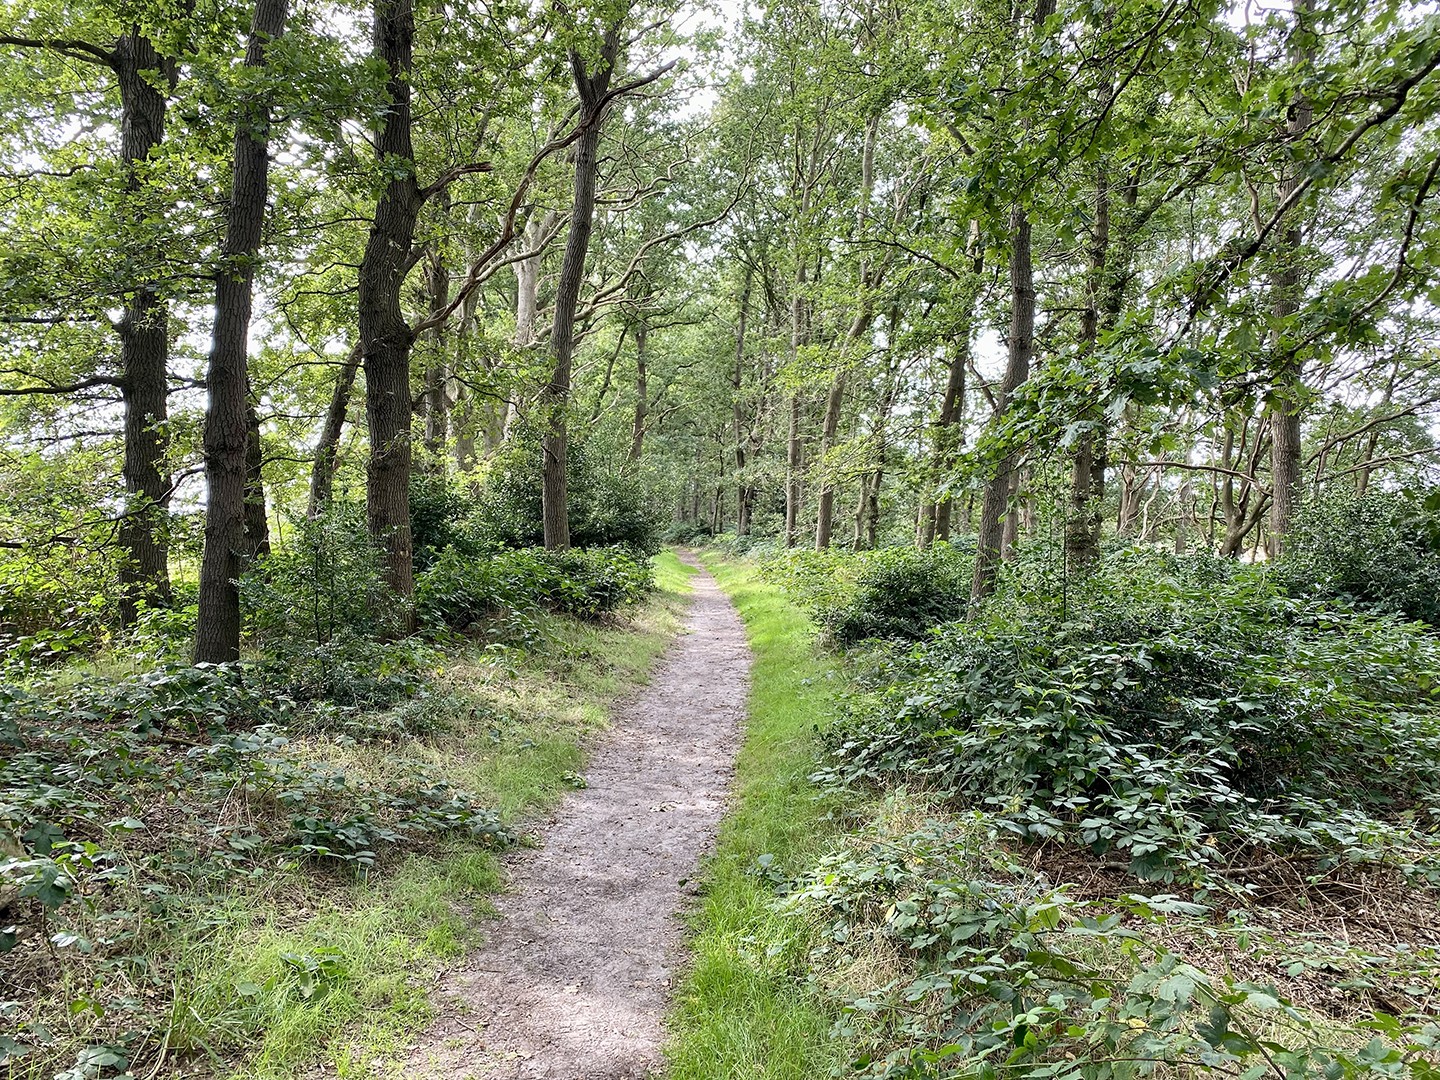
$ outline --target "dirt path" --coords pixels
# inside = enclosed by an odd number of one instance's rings
[[[552,1078],[556,1080],[615,1080],[648,1077],[661,1069],[662,1022],[680,955],[683,927],[679,917],[701,854],[710,848],[723,807],[748,686],[749,654],[739,615],[704,571],[693,579],[695,591],[684,629],[639,698],[618,710],[613,730],[594,750],[586,776],[588,787],[569,796],[542,833],[543,847],[513,864],[514,891],[500,898],[501,917],[482,948],[441,983],[442,1017],[413,1052],[400,1075],[448,1080],[471,1078]]]

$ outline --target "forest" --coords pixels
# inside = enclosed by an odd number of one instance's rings
[[[719,836],[666,902],[688,920],[658,1047],[673,1080],[738,1076],[1110,1080],[1217,1073],[1242,1079],[1440,1078],[1440,81],[1440,15],[1423,0],[761,0],[741,5],[617,0],[0,0],[0,1071],[11,1080],[426,1075],[403,1055],[437,1012],[421,981],[474,953],[515,869],[588,785],[587,770],[674,650],[734,604],[751,653],[688,672],[686,692],[748,694]]]

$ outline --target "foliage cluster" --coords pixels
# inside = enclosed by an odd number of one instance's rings
[[[615,469],[583,442],[570,446],[566,478],[571,542],[577,548],[623,546],[649,557],[660,551],[662,520],[637,474]],[[542,456],[537,435],[528,432],[517,436],[492,461],[471,503],[465,527],[472,542],[486,548],[526,548],[544,543],[541,490]]]
[[[914,820],[916,810],[900,800],[885,807],[878,820],[797,880],[786,884],[780,906],[806,920],[811,946],[806,963],[812,970],[830,973],[830,992],[849,996],[839,1032],[863,1048],[854,1063],[857,1074],[879,1078],[1028,1076],[1066,1080],[1130,1080],[1161,1067],[1259,1077],[1432,1076],[1440,1029],[1432,1020],[1406,1024],[1386,1015],[1358,1032],[1335,1027],[1285,1000],[1273,984],[1202,970],[1159,941],[1169,922],[1180,922],[1211,944],[1236,930],[1199,919],[1206,909],[1175,896],[1130,894],[1103,902],[1076,901],[1012,859],[996,841],[992,818],[982,813]]]
[[[653,586],[653,570],[649,561],[623,546],[603,549],[547,551],[542,548],[501,551],[469,558],[456,549],[447,550],[417,581],[417,605],[424,623],[463,631],[503,615],[522,616],[538,608],[593,620],[637,601]]]
[[[769,558],[764,567],[812,612],[832,642],[846,647],[868,639],[919,640],[933,627],[963,617],[969,598],[973,551],[943,541],[926,550],[894,547],[845,556],[837,552],[789,552]]]
[[[1011,590],[980,623],[947,626],[926,643],[881,658],[868,677],[875,693],[831,733],[833,757],[825,777],[841,782],[926,783],[964,806],[987,809],[1008,832],[1038,841],[1060,838],[1125,862],[1142,879],[1204,883],[1266,850],[1275,858],[1302,857],[1327,872],[1342,864],[1383,862],[1440,881],[1440,643],[1416,626],[1335,603],[1292,599],[1276,592],[1262,573],[1206,560],[1161,560],[1133,554],[1114,557],[1105,570],[1071,591],[1064,606]]]
[[[1286,555],[1276,568],[1280,582],[1294,596],[1316,595],[1347,599],[1368,610],[1393,612],[1440,628],[1440,488],[1418,491],[1371,491],[1362,496],[1334,496],[1310,501],[1302,510],[1294,531],[1287,540]]]

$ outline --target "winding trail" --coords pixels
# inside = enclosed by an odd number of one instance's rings
[[[638,698],[617,708],[613,729],[594,749],[586,775],[588,786],[568,796],[541,835],[544,846],[512,863],[515,889],[499,899],[500,916],[483,947],[441,980],[441,1017],[410,1055],[399,1075],[437,1080],[638,1080],[661,1072],[664,1017],[683,942],[681,915],[702,853],[710,848],[722,814],[747,694],[750,657],[741,620],[728,599],[704,570],[693,578],[694,593],[682,632]]]

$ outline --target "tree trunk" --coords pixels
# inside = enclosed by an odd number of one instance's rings
[[[1272,312],[1276,321],[1275,346],[1278,356],[1270,406],[1272,490],[1269,555],[1279,557],[1301,497],[1301,413],[1304,398],[1303,363],[1290,342],[1285,321],[1297,311],[1302,288],[1299,262],[1304,240],[1303,224],[1296,215],[1284,230],[1277,251],[1279,266],[1272,279]],[[1292,30],[1292,54],[1308,67],[1313,66],[1315,51],[1306,23],[1314,10],[1314,0],[1297,0],[1294,8],[1295,24]],[[1299,148],[1312,120],[1312,106],[1303,95],[1290,105],[1286,143]],[[1287,166],[1278,185],[1277,199],[1283,203],[1296,189],[1301,169]]]
[[[195,661],[221,663],[238,660],[242,625],[238,582],[260,540],[247,532],[247,496],[252,466],[258,480],[260,450],[258,426],[249,393],[248,350],[256,256],[261,243],[268,193],[269,98],[264,94],[243,103],[236,124],[233,173],[225,239],[216,279],[215,322],[207,375],[208,402],[204,433],[204,449],[207,495],[204,546],[200,576]],[[284,32],[288,0],[257,0],[245,60],[246,68],[264,67],[268,45]],[[259,505],[260,524],[264,522],[263,493]]]
[[[1028,377],[1032,355],[1036,297],[1031,258],[1031,224],[1024,206],[1017,204],[1010,213],[1011,246],[1010,271],[1012,308],[1006,368],[998,393],[996,422],[1002,421],[1011,398]],[[1018,457],[1017,451],[1011,449],[1002,456],[984,490],[971,591],[972,615],[984,599],[993,593],[999,565],[1005,546],[1007,508]],[[1036,22],[1046,17],[1045,6],[1053,0],[1038,0]]]
[[[1081,569],[1091,567],[1100,559],[1101,515],[1104,477],[1105,435],[1098,410],[1091,406],[1085,419],[1091,426],[1081,434],[1073,453],[1069,512],[1066,523],[1065,546],[1067,565]],[[1089,267],[1086,277],[1086,301],[1081,320],[1081,353],[1089,356],[1095,349],[1102,319],[1103,294],[1106,287],[1109,254],[1110,206],[1108,168],[1102,163],[1096,175],[1095,210]]]
[[[743,383],[746,340],[752,280],[752,270],[747,262],[739,304],[736,338],[735,362],[732,378],[732,409],[737,498],[736,521],[736,534],[743,537],[749,533],[750,503],[751,493],[745,471],[747,460],[746,437],[741,397]]]
[[[802,496],[802,463],[801,440],[802,406],[800,393],[798,389],[791,391],[789,403],[789,418],[787,438],[787,481],[786,488],[785,547],[793,547],[796,542]]]
[[[263,481],[263,447],[257,409],[253,396],[247,395],[247,439],[244,517],[244,557],[247,561],[269,554],[271,550],[266,500]]]
[[[339,369],[318,442],[313,465],[309,493],[307,516],[313,519],[329,507],[333,497],[334,474],[336,469],[339,445],[347,415],[353,387],[361,362],[362,350],[357,342]]]
[[[358,324],[366,386],[366,409],[371,453],[367,465],[367,516],[370,535],[382,553],[385,584],[405,603],[414,596],[412,536],[409,514],[409,492],[412,455],[410,364],[413,334],[401,308],[401,295],[422,200],[415,172],[412,138],[410,72],[413,58],[414,16],[412,0],[374,0],[373,55],[387,68],[389,105],[377,133],[376,154],[391,169],[391,179],[377,203],[358,275]],[[413,612],[406,621],[413,628]]]
[[[833,377],[827,397],[821,433],[820,463],[822,470],[830,466],[824,459],[835,444],[843,402],[845,375],[843,369]],[[818,499],[817,522],[815,545],[817,551],[826,550],[830,544],[833,525],[833,511],[834,493],[833,484],[826,478],[822,478]]]
[[[635,330],[636,352],[636,375],[635,392],[636,396],[633,419],[629,461],[638,462],[641,458],[646,427],[648,404],[648,376],[646,351],[649,329],[643,315]]]
[[[168,404],[168,304],[146,284],[138,283],[126,299],[118,327],[124,436],[123,476],[127,499],[126,513],[119,522],[118,541],[122,551],[120,616],[123,625],[133,625],[140,602],[167,604],[170,598],[167,522],[172,483],[166,467]],[[158,55],[151,41],[137,30],[120,36],[111,55],[111,66],[116,75],[121,97],[121,156],[127,195],[143,202],[146,183],[138,166],[164,139],[168,92],[176,84],[176,63]],[[138,222],[145,220],[150,212],[142,204],[133,212]]]
[[[576,310],[593,223],[596,195],[598,152],[604,108],[603,101],[610,84],[621,41],[620,25],[608,27],[601,47],[597,70],[591,74],[586,60],[573,49],[570,54],[571,69],[580,104],[581,135],[576,143],[571,219],[557,287],[551,341],[552,375],[543,395],[545,423],[542,445],[542,495],[544,544],[547,550],[564,550],[570,546],[566,476],[568,449],[566,414],[570,396]]]
[[[449,434],[448,368],[445,358],[444,326],[438,323],[432,330],[429,343],[433,353],[426,368],[424,441],[428,456],[426,465],[435,471],[443,473],[446,461],[445,447]],[[430,254],[426,285],[432,314],[443,311],[450,301],[450,276],[441,241],[437,241],[436,247]],[[442,209],[442,213],[448,210],[448,203]]]

